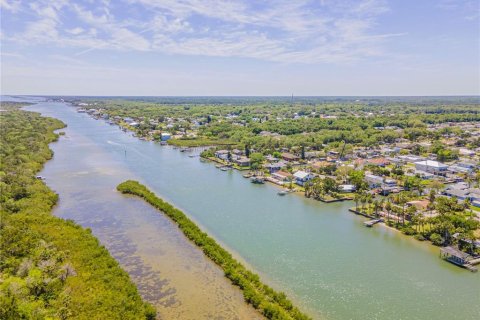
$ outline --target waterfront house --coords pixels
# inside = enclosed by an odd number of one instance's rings
[[[265,168],[267,168],[271,174],[282,169],[282,168],[286,167],[286,165],[285,163],[280,161],[280,162],[273,163],[269,163],[265,165]]]
[[[278,171],[273,173],[272,172],[272,177],[278,180],[283,182],[290,181],[292,180],[293,176],[293,175],[287,172],[283,171]]]
[[[293,175],[295,179],[295,183],[301,186],[302,186],[307,182],[313,179],[314,177],[315,176],[311,173],[300,170],[296,172]]]
[[[416,170],[423,171],[437,175],[445,175],[447,170],[448,170],[448,166],[440,162],[436,161],[428,160],[426,160],[422,161],[414,162]]]
[[[246,167],[250,165],[250,159],[246,157],[242,156],[238,157],[233,161],[236,163],[236,164],[242,167]]]
[[[464,266],[468,264],[471,259],[470,255],[457,249],[453,247],[445,247],[440,249],[440,254],[442,258],[448,261],[457,265]]]
[[[229,151],[227,150],[219,150],[215,152],[215,157],[223,160],[227,160],[228,159],[228,155]]]

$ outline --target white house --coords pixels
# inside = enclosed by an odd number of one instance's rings
[[[314,178],[314,174],[300,170],[294,173],[294,175],[295,183],[301,186],[303,186],[305,183]]]

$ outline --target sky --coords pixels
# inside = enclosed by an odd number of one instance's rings
[[[63,95],[137,95],[168,96],[183,95],[198,96],[221,95],[337,96],[378,95],[480,95],[480,0],[265,0],[261,1],[243,0],[28,0],[0,0],[1,16],[1,94]]]

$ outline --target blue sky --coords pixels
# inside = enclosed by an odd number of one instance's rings
[[[28,1],[1,0],[1,94],[116,95],[291,95],[463,95],[480,94],[480,2],[476,0],[318,0],[236,1],[214,0],[91,0],[78,1],[58,0],[32,0]]]

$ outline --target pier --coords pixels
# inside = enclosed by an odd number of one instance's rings
[[[364,225],[367,227],[371,227],[376,224],[384,221],[381,219],[374,219],[369,221],[364,222]]]

